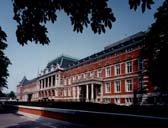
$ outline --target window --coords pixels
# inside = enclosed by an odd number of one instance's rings
[[[139,88],[142,89],[143,85],[143,78],[141,76],[139,79]]]
[[[71,78],[69,76],[68,81],[68,85],[72,84],[71,83]]]
[[[42,84],[44,89],[44,79],[42,79]]]
[[[52,96],[55,96],[55,92],[56,91],[52,90]]]
[[[55,96],[58,96],[58,92],[59,91],[55,90]]]
[[[111,86],[110,82],[106,82],[108,83],[105,83],[105,93],[110,93],[111,91]]]
[[[115,67],[115,75],[120,75],[120,64],[116,64]]]
[[[97,77],[99,77],[97,78],[102,77],[102,69],[100,67],[97,72]]]
[[[106,66],[106,77],[110,77],[111,75],[111,70],[109,69],[111,69],[109,65],[107,68]]]
[[[49,86],[51,86],[51,77],[49,77]]]
[[[83,78],[86,79],[87,77],[87,73],[86,71],[83,75]]]
[[[117,79],[114,83],[114,92],[117,93],[121,92],[121,87],[119,79],[118,81]]]
[[[109,98],[105,98],[105,103],[111,103],[111,99]]]
[[[125,81],[125,86],[126,92],[132,92],[133,90],[133,80],[131,79],[129,79]]]
[[[80,73],[78,76],[79,81],[82,77],[82,75]]]
[[[143,59],[139,58],[141,59],[138,59],[138,70],[141,71],[143,70]]]
[[[41,80],[39,80],[40,84],[40,90],[41,88]]]
[[[131,105],[132,103],[132,98],[125,98],[125,104],[127,105]]]
[[[94,70],[90,71],[90,77],[94,77],[94,71],[92,71]]]
[[[68,88],[68,96],[71,96],[71,88]]]
[[[53,82],[52,80],[53,83],[51,84],[55,85],[55,75],[53,75]]]
[[[64,85],[67,85],[67,82],[65,77],[64,81]]]
[[[116,104],[120,104],[120,98],[114,98],[114,103]]]
[[[76,76],[73,76],[72,78],[74,83],[76,80]]]
[[[132,61],[127,61],[126,64],[126,73],[131,73],[132,71]]]
[[[63,91],[64,94],[62,95],[67,96],[66,93],[67,93],[65,89]]]

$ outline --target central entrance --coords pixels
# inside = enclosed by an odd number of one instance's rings
[[[79,97],[81,102],[95,102],[98,95],[99,96],[101,92],[101,85],[97,84],[89,84],[87,85],[81,85],[80,88],[80,93]]]

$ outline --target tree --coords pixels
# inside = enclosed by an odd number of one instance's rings
[[[17,97],[16,96],[14,92],[12,90],[8,95],[8,97],[13,98]]]
[[[22,45],[24,45],[28,43],[28,41],[43,44],[41,45],[48,44],[50,41],[47,35],[48,31],[47,32],[47,27],[44,25],[48,22],[50,22],[55,23],[57,19],[57,12],[61,10],[63,10],[71,20],[71,24],[73,27],[73,31],[82,33],[83,29],[89,25],[91,26],[93,32],[98,34],[105,33],[106,29],[107,28],[111,29],[112,27],[112,23],[116,20],[112,12],[112,11],[111,7],[110,9],[107,4],[108,0],[12,0],[13,4],[13,7],[14,15],[13,19],[18,23],[16,33],[17,41]],[[4,56],[3,50],[8,46],[4,42],[0,44],[1,46],[0,48],[2,56],[0,58],[1,67],[0,72],[0,87],[2,87],[6,86],[6,81],[9,74],[7,68],[10,63],[10,62],[8,58]],[[136,10],[138,6],[141,6],[143,13],[147,7],[149,9],[151,8],[151,4],[153,4],[153,0],[129,0],[130,9],[132,9]],[[0,35],[1,42],[6,40],[6,34],[0,29],[1,34]]]
[[[6,42],[6,37],[7,37],[5,33],[5,32],[2,31],[1,26],[0,29],[0,88],[3,87],[8,87],[6,86],[7,84],[7,78],[9,75],[7,68],[10,63],[10,61],[4,54],[4,50],[6,49],[7,45],[5,42]]]
[[[168,81],[167,77],[168,69],[168,61],[165,59],[167,59],[168,51],[168,0],[165,0],[162,6],[158,8],[158,10],[155,14],[154,16],[156,20],[155,23],[153,23],[151,27],[147,33],[145,41],[145,48],[142,52],[144,57],[148,59],[148,63],[146,66],[148,73],[151,79],[152,85],[154,85],[159,91],[163,92],[168,91]]]

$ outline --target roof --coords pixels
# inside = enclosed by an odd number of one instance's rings
[[[71,57],[63,55],[60,55],[62,56],[58,57],[55,59],[51,61],[47,64],[46,68],[49,68],[50,69],[52,65],[55,66],[59,64],[60,68],[66,69],[71,65],[77,62],[78,60],[78,59]]]
[[[114,47],[118,45],[120,45],[124,43],[127,43],[128,41],[136,39],[137,37],[141,37],[144,36],[145,33],[143,32],[139,32],[123,39],[113,43],[105,47],[104,48],[104,49],[108,49],[112,47]]]
[[[24,86],[32,83],[36,81],[37,78],[31,79],[33,80],[28,80],[25,75],[21,81],[20,81],[18,86]]]
[[[80,60],[74,64],[69,67],[68,69],[71,69],[79,66],[89,62],[89,63],[98,59],[102,58],[106,56],[114,53],[126,48],[133,46],[142,42],[144,38],[145,32],[139,32],[135,34],[121,40],[111,44],[103,48],[105,49],[97,53],[91,55]]]

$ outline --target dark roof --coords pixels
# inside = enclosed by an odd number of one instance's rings
[[[94,61],[101,58],[119,51],[123,49],[127,48],[131,46],[133,46],[142,42],[144,38],[145,33],[143,32],[139,32],[126,38],[111,44],[103,48],[105,49],[97,53],[91,55],[87,57],[80,60],[74,64],[70,66],[67,70],[70,69],[77,67],[86,63]]]
[[[49,68],[50,69],[52,65],[57,66],[55,65],[59,64],[60,68],[66,69],[71,65],[77,62],[78,60],[78,59],[63,55],[61,55],[61,56],[51,61],[47,64],[46,68]]]
[[[32,83],[36,81],[37,79],[38,78],[31,79],[33,80],[28,80],[25,75],[21,81],[20,81],[18,86],[24,86]]]
[[[135,34],[130,36],[118,41],[111,44],[105,47],[104,48],[104,49],[108,49],[114,47],[118,45],[120,45],[124,43],[126,43],[131,40],[135,40],[137,37],[141,37],[144,36],[144,32],[139,32]]]

